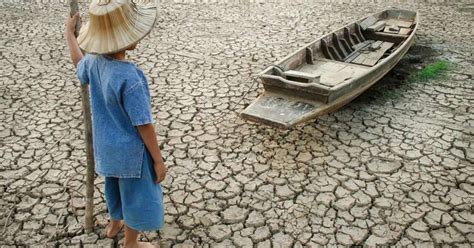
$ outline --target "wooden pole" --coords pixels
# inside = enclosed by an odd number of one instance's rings
[[[84,227],[87,233],[92,232],[94,227],[94,204],[93,200],[94,196],[95,162],[94,163],[93,144],[92,130],[91,109],[90,104],[89,89],[88,84],[81,84],[81,92],[82,104],[84,119],[85,136],[86,146],[87,165],[86,176],[86,195],[85,218],[85,225]],[[70,15],[72,16],[79,11],[79,6],[77,0],[70,0],[70,8],[71,10]],[[81,22],[77,21],[75,36],[78,37],[78,33],[81,27]]]

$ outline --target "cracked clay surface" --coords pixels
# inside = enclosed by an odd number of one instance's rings
[[[346,247],[357,243],[370,247],[381,245],[400,247],[470,247],[474,242],[474,163],[473,1],[387,1],[299,1],[236,1],[164,2],[160,4],[158,25],[130,56],[149,76],[154,118],[169,172],[164,184],[166,219],[165,228],[159,232],[145,233],[144,238],[161,242],[162,247]],[[103,233],[108,219],[103,194],[103,178],[96,178],[95,204],[96,230],[86,235],[82,227],[84,212],[85,148],[79,87],[63,36],[65,18],[69,10],[67,5],[24,0],[0,2],[0,220],[0,246],[109,247],[123,242],[105,238]],[[382,9],[388,6],[402,7],[419,10],[422,18],[416,44],[395,69],[364,94],[338,111],[289,130],[280,130],[242,120],[236,115],[264,90],[257,81],[257,73],[306,43],[345,24]],[[445,59],[454,64],[443,77],[421,82],[411,82],[406,78],[437,59]]]

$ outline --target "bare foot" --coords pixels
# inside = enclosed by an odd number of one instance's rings
[[[124,248],[160,248],[160,246],[158,245],[153,244],[149,242],[138,242],[138,241],[133,244],[127,245],[129,246],[125,245],[124,244]]]
[[[122,228],[124,224],[123,221],[119,220],[111,220],[106,229],[106,236],[109,238],[115,238]]]

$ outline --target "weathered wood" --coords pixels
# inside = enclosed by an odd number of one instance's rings
[[[363,34],[362,33],[360,25],[359,26],[356,22],[355,27],[355,32],[354,32],[356,35],[359,41],[362,42],[366,40]]]
[[[330,52],[329,46],[325,39],[322,39],[321,42],[321,50],[323,54],[326,58],[336,60],[338,59],[334,54],[333,52]]]
[[[340,41],[344,48],[348,53],[349,54],[353,52],[353,50],[350,44],[349,45],[349,41],[348,43],[345,38],[341,39],[340,40]]]
[[[345,27],[344,30],[344,38],[348,43],[350,47],[351,47],[356,44],[357,44],[357,41],[353,39],[352,35],[351,34],[350,29],[347,27]]]
[[[345,58],[344,62],[345,62],[349,63],[353,61],[360,55],[362,50],[367,49],[374,49],[378,47],[379,47],[382,42],[378,41],[377,42],[373,40],[367,40],[363,42],[358,44],[357,44],[353,47],[354,51]],[[374,47],[374,43],[376,43],[376,44]]]
[[[344,47],[340,41],[338,36],[334,33],[333,34],[332,41],[334,45],[334,46],[339,54],[341,58],[341,62],[349,53],[350,55],[350,51],[346,51],[345,47]]]
[[[377,50],[373,51],[368,50],[368,49],[363,52],[356,58],[350,63],[352,63],[370,66],[372,66],[376,64],[388,49],[389,49],[395,44],[393,43],[387,42],[383,42]]]
[[[395,44],[404,42],[407,37],[407,35],[394,34],[381,32],[370,32],[366,33],[367,40],[378,40],[383,41],[397,43]]]
[[[365,30],[369,31],[373,31],[372,32],[376,31],[380,31],[384,29],[386,22],[384,21],[378,21],[378,22],[370,26]]]
[[[370,16],[365,19],[359,24],[361,29],[364,30],[365,30],[369,27],[375,24],[378,20],[375,16]]]
[[[349,66],[345,66],[344,68],[338,71],[330,73],[327,73],[323,76],[325,76],[325,80],[324,80],[328,86],[334,86],[342,83],[348,80],[349,80],[356,75],[357,75],[358,69]]]
[[[312,48],[308,47],[306,49],[306,63],[309,64],[313,64],[314,56],[314,54]]]
[[[353,61],[355,59],[360,55],[360,52],[359,51],[355,51],[349,55],[345,60],[345,62],[349,63]]]
[[[366,41],[359,43],[353,46],[353,49],[356,51],[360,50],[370,45],[375,41],[371,40],[366,40]]]
[[[88,84],[81,84],[81,92],[82,104],[84,119],[84,126],[85,132],[87,164],[86,171],[86,194],[85,219],[85,223],[84,227],[87,233],[93,232],[94,226],[93,214],[94,212],[94,201],[93,203],[94,194],[95,164],[94,159],[93,148],[92,125],[91,112],[89,92]],[[70,0],[70,8],[71,10],[70,15],[72,16],[78,12],[79,12],[79,6],[77,0]],[[82,24],[78,21],[76,25],[76,30],[75,34],[77,38],[77,36]]]
[[[409,28],[401,28],[399,34],[402,35],[408,35],[411,31],[411,29]]]
[[[314,64],[308,64],[298,68],[298,72],[307,74],[312,75],[316,75],[320,77],[318,83],[325,86],[332,87],[341,83],[346,79],[354,76],[361,75],[367,72],[367,67],[358,65],[351,64],[333,60],[326,60],[318,59],[314,61]]]
[[[380,49],[378,48],[382,48],[381,47],[384,42],[382,41],[376,41],[374,42],[367,47],[369,51],[374,51]]]
[[[293,70],[291,70],[283,72],[283,75],[289,80],[297,81],[301,81],[309,83],[312,83],[319,82],[320,77],[321,76],[317,74],[313,74],[305,72]]]
[[[385,33],[398,34],[399,34],[400,30],[401,29],[397,26],[393,25],[391,26],[387,26],[385,27],[383,32]]]
[[[292,121],[312,112],[321,105],[311,101],[307,101],[286,95],[282,95],[277,93],[265,92],[248,108],[240,114],[245,118],[257,121],[262,122],[282,128],[285,128],[292,125]]]
[[[309,45],[288,56],[275,65],[289,71],[290,68],[282,66],[297,61],[301,63],[292,63],[290,74],[299,77],[300,79],[287,80],[284,75],[278,76],[278,72],[270,67],[259,75],[265,88],[265,92],[242,112],[242,116],[248,119],[280,127],[289,127],[304,121],[335,110],[346,104],[374,84],[392,68],[393,68],[413,43],[418,21],[418,12],[403,11],[403,18],[412,15],[412,20],[404,19],[404,21],[412,21],[411,30],[409,35],[392,34],[362,30],[359,24],[368,18],[348,25],[320,38]],[[378,20],[370,25],[396,17],[397,10],[391,10],[389,17],[386,11],[373,15],[371,22]],[[318,82],[306,83],[301,78],[308,77],[310,75],[321,75]],[[308,63],[308,47],[312,50],[312,63]],[[301,53],[307,55],[305,60],[298,59]],[[386,55],[386,59],[380,60]],[[342,56],[345,61],[341,61]]]

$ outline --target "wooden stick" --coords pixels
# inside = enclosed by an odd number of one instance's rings
[[[94,227],[93,215],[94,211],[94,204],[93,200],[94,194],[95,165],[94,161],[93,146],[92,127],[91,114],[89,90],[88,84],[81,84],[81,91],[82,105],[84,117],[85,138],[86,142],[87,169],[86,172],[86,195],[85,218],[85,229],[87,233],[92,232]],[[71,10],[70,15],[72,16],[79,11],[79,6],[77,0],[70,0],[70,8]],[[78,21],[76,25],[76,30],[75,35],[78,36],[78,33],[81,27],[80,21]]]

